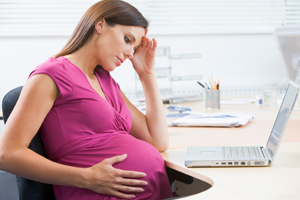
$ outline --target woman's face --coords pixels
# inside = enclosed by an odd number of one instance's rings
[[[96,31],[98,31],[99,35],[96,41],[96,53],[98,58],[98,62],[105,70],[109,71],[113,71],[117,67],[121,65],[127,58],[132,58],[135,50],[138,47],[142,40],[142,37],[146,34],[145,29],[141,27],[131,26],[116,25],[112,27],[107,25],[108,24],[104,22],[99,34],[99,30],[97,30],[97,24],[96,27]]]

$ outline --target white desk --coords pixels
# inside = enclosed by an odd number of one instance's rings
[[[273,199],[290,199],[300,199],[300,111],[297,107],[293,112],[287,127],[280,146],[274,161],[270,167],[240,167],[206,168],[188,168],[184,166],[184,159],[186,152],[186,147],[194,145],[203,146],[226,145],[248,145],[255,144],[257,145],[266,144],[279,107],[257,107],[253,104],[239,105],[224,106],[219,110],[209,112],[228,111],[253,114],[254,118],[250,123],[245,126],[237,128],[185,128],[169,127],[170,148],[162,154],[167,166],[178,171],[194,177],[210,184],[211,188],[198,194],[183,198],[184,199]],[[203,102],[189,103],[184,105],[194,108],[194,111],[205,112]]]

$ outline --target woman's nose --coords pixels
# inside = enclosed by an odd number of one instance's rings
[[[133,57],[134,51],[135,50],[130,50],[126,52],[125,55],[127,58],[131,59]]]

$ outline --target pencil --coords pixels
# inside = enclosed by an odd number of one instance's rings
[[[216,88],[215,89],[215,84],[213,80],[213,77],[211,75],[211,80],[213,89],[215,90]]]

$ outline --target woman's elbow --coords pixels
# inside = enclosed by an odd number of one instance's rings
[[[164,142],[160,144],[157,145],[156,148],[159,152],[163,152],[167,150],[169,147],[169,141],[165,141],[167,142]]]
[[[4,150],[0,148],[0,170],[5,170],[4,167],[4,165],[6,161],[5,161],[7,158],[7,154]]]
[[[1,145],[0,143],[0,170],[5,171],[7,171],[7,167],[11,161],[14,153],[12,152],[14,152],[12,148],[8,148],[8,145],[3,145],[3,144]]]

